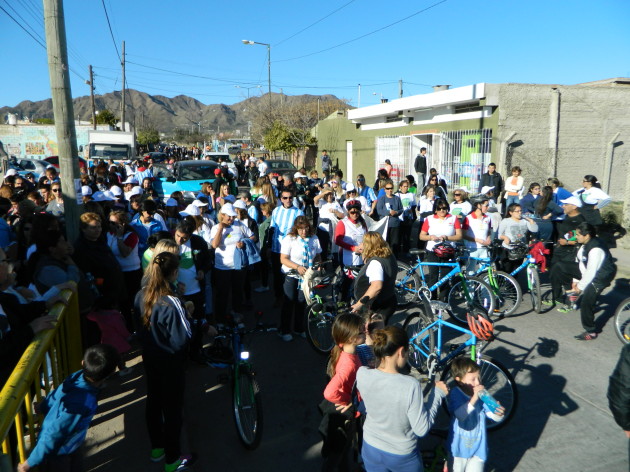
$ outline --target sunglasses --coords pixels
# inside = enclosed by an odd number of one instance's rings
[[[385,190],[393,190],[393,187],[385,187]]]
[[[289,200],[294,198],[292,196],[284,197],[284,196],[280,198],[283,200]]]
[[[438,207],[436,211],[447,211],[450,209],[447,207],[440,207],[439,209]]]
[[[349,214],[358,214],[361,212],[357,210],[351,210],[350,209]]]
[[[462,194],[460,193],[454,193],[454,196],[462,196]]]
[[[56,188],[51,190],[53,191],[51,192],[57,193],[61,191],[61,190],[60,188]]]

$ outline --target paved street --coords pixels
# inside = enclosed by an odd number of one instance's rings
[[[613,331],[610,318],[620,300],[629,293],[630,257],[627,251],[615,250],[613,254],[619,257],[620,272],[613,288],[607,290],[602,298],[598,322],[603,325],[603,334],[593,342],[578,342],[572,337],[581,332],[578,312],[561,314],[554,311],[538,315],[531,311],[527,294],[518,314],[497,324],[498,339],[484,353],[501,361],[515,375],[519,392],[519,406],[510,424],[490,435],[490,457],[486,471],[628,471],[626,438],[609,413],[606,395],[608,380],[622,346]],[[262,388],[265,418],[263,442],[256,451],[245,451],[238,442],[232,417],[229,386],[217,385],[218,370],[191,364],[188,374],[183,450],[197,452],[201,457],[195,471],[318,471],[320,466],[318,425],[320,418],[317,408],[325,383],[325,359],[315,354],[305,340],[298,339],[286,344],[274,333],[255,334],[249,346]],[[141,365],[134,368],[133,375],[112,381],[104,393],[99,412],[89,433],[86,447],[88,471],[163,470],[148,460],[149,444],[144,424],[144,384]],[[265,322],[275,322],[279,313],[271,307],[272,295],[256,295],[256,304],[265,314]],[[393,319],[400,323],[405,317],[401,312]]]

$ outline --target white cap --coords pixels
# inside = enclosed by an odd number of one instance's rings
[[[12,169],[8,169],[5,174],[5,178],[10,176],[14,176],[18,174],[18,171],[16,169],[10,168]]]
[[[178,213],[183,216],[198,216],[200,215],[200,211],[198,207],[192,204],[189,204],[185,209],[185,210]]]
[[[230,203],[226,203],[221,207],[219,212],[228,216],[236,217],[237,216],[232,205]]]
[[[219,165],[221,165],[221,167],[228,167],[228,163],[227,162],[223,162]]]
[[[582,201],[578,197],[572,196],[568,198],[560,201],[563,204],[571,204],[576,206],[577,207],[582,207]]]
[[[92,195],[93,192],[91,187],[86,185],[84,186],[82,186],[81,191],[82,196],[88,196]]]
[[[138,180],[135,178],[131,176],[128,176],[126,180],[122,182],[124,183],[122,184],[133,184],[137,185],[138,184]]]
[[[123,193],[122,189],[119,187],[115,185],[114,185],[110,188],[110,192],[116,197],[122,197]]]
[[[495,188],[495,186],[483,186],[480,193],[483,194],[487,194],[487,193]]]
[[[350,183],[347,183],[345,189],[346,193],[347,192],[355,191],[356,190],[354,185]]]
[[[307,176],[298,171],[293,176],[294,179],[301,178],[307,178]]]
[[[93,199],[98,202],[105,201],[112,201],[116,200],[116,199],[113,194],[109,191],[98,191],[93,194]]]
[[[205,203],[197,199],[193,201],[192,204],[193,205],[197,207],[203,207],[208,206],[208,203]]]
[[[236,208],[246,210],[247,208],[247,206],[244,201],[239,199],[239,200],[236,201],[233,206]]]
[[[178,205],[178,203],[176,199],[172,198],[168,198],[166,201],[165,206],[168,207],[177,207]]]
[[[56,172],[57,168],[54,165],[50,164],[45,168],[48,169],[54,169]]]
[[[130,198],[135,195],[142,195],[143,193],[143,189],[137,185],[130,190],[128,194]]]

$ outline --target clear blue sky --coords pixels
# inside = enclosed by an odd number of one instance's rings
[[[376,104],[381,96],[392,99],[398,96],[398,79],[403,79],[405,96],[429,92],[432,84],[464,85],[481,82],[498,83],[508,82],[572,84],[619,76],[630,77],[630,1],[626,0],[532,0],[525,2],[498,0],[398,0],[390,3],[379,0],[322,0],[315,2],[242,0],[237,2],[117,0],[104,0],[118,50],[125,39],[127,52],[127,80],[129,88],[167,97],[186,94],[206,104],[237,102],[247,97],[247,85],[252,95],[267,91],[266,47],[242,45],[242,38],[271,44],[272,91],[288,94],[333,94],[357,106],[357,84],[362,84],[361,105]],[[96,94],[120,90],[120,66],[101,0],[66,0],[64,4],[73,97],[88,95],[88,64],[94,65]],[[40,101],[50,97],[46,51],[0,9],[0,106],[13,106],[24,100]],[[0,6],[35,36],[44,38],[42,0],[0,0]],[[312,54],[368,34],[363,38],[318,54]],[[151,69],[147,66],[201,77],[192,77]],[[407,17],[395,25],[369,34]]]

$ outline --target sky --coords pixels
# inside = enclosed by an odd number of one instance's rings
[[[288,95],[311,94],[333,94],[355,106],[375,105],[382,98],[394,99],[399,97],[399,80],[403,81],[403,96],[430,93],[432,85],[447,84],[456,87],[479,82],[573,84],[615,77],[630,77],[630,2],[626,0],[531,0],[527,2],[499,0],[397,0],[391,3],[380,0],[321,0],[314,2],[242,0],[238,2],[118,0],[65,0],[64,5],[73,98],[89,95],[88,64],[94,66],[96,94],[102,94],[121,89],[120,51],[123,39],[126,43],[127,87],[155,95],[167,96],[188,95],[205,104],[232,104],[267,91],[267,46],[242,44],[242,39],[271,44],[271,89]],[[51,97],[45,43],[42,2],[37,0],[0,0],[0,106],[15,106],[23,100],[39,101]]]

